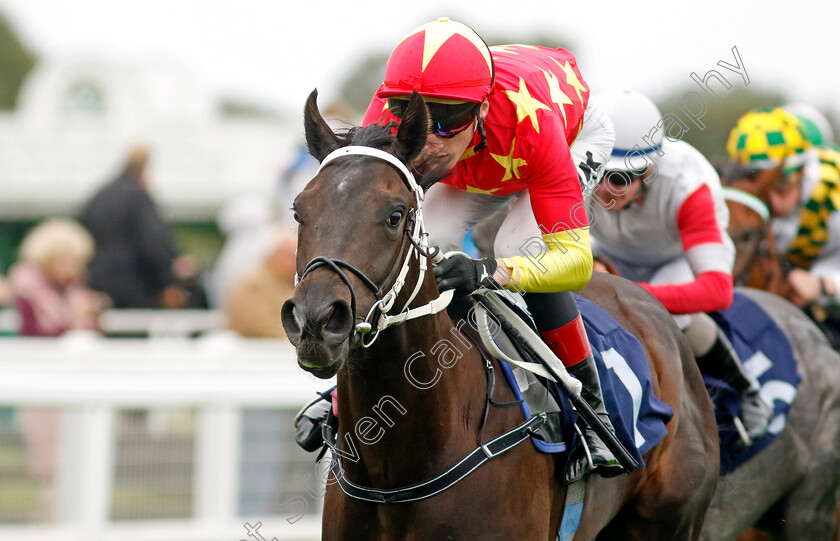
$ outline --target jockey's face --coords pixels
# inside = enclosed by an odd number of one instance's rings
[[[429,134],[426,145],[417,160],[417,167],[420,172],[426,172],[434,168],[441,167],[448,170],[455,166],[470,146],[477,128],[477,118],[485,119],[489,108],[489,103],[485,100],[479,107],[478,114],[464,129],[450,136],[435,135],[434,131]]]
[[[596,189],[595,194],[598,201],[610,212],[616,212],[625,208],[639,196],[639,191],[643,181],[649,173],[650,168],[645,168],[644,170],[632,172],[620,171],[607,171],[603,179]]]
[[[789,215],[797,209],[799,203],[801,192],[801,184],[804,167],[800,167],[792,172],[782,175],[778,182],[773,186],[769,192],[769,200],[773,216],[776,217],[785,217]]]

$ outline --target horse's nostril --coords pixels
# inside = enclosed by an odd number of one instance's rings
[[[321,324],[322,328],[326,328],[332,319],[332,317],[335,312],[336,308],[335,303],[334,303],[325,317],[322,321]]]
[[[283,305],[281,309],[281,320],[284,328],[289,339],[293,341],[300,337],[302,330],[302,324],[299,318],[297,307],[293,299],[288,299]]]
[[[325,317],[321,320],[321,324],[325,337],[331,335],[335,338],[345,339],[348,335],[351,327],[353,323],[350,308],[347,301],[339,300],[332,303],[329,308]]]

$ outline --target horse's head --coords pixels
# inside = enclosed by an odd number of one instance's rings
[[[777,179],[777,172],[771,170],[752,176],[731,174],[724,189],[725,197],[729,212],[729,223],[728,232],[735,246],[736,254],[733,270],[733,276],[736,284],[773,291],[783,287],[783,275],[770,223],[771,215],[769,202],[770,194]]]
[[[341,368],[356,337],[357,323],[372,311],[383,309],[382,299],[400,292],[394,284],[406,279],[403,267],[409,264],[407,256],[422,235],[422,222],[418,224],[418,203],[422,193],[403,164],[411,162],[423,148],[429,128],[428,112],[420,95],[414,93],[395,136],[391,126],[372,126],[352,129],[341,135],[334,133],[322,117],[316,105],[317,92],[313,91],[306,103],[304,114],[306,139],[309,152],[322,163],[316,175],[293,202],[298,228],[297,272],[300,279],[293,297],[282,306],[282,321],[288,337],[297,350],[298,362],[302,368],[321,378],[332,377]]]

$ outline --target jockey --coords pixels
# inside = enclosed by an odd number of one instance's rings
[[[490,48],[469,26],[443,18],[415,29],[396,46],[389,58],[384,79],[364,116],[364,124],[399,120],[413,90],[424,96],[433,124],[425,147],[414,166],[420,172],[448,170],[448,177],[429,188],[423,203],[431,243],[445,252],[460,250],[466,232],[506,204],[514,201],[494,241],[495,258],[472,259],[464,254],[451,255],[434,268],[438,286],[464,296],[483,288],[502,288],[522,293],[543,338],[572,375],[583,382],[583,396],[612,431],[603,400],[599,377],[578,308],[570,292],[586,286],[593,268],[581,187],[597,181],[612,146],[613,136],[609,119],[588,105],[589,91],[570,51],[523,45],[508,45]],[[591,464],[579,448],[571,461],[566,480],[576,479],[592,469],[607,477],[624,472],[617,460],[590,428],[583,437],[592,457]]]
[[[774,218],[772,226],[779,251],[794,268],[788,275],[788,281],[793,290],[792,301],[801,307],[814,304],[828,306],[840,304],[840,213],[836,212],[840,205],[840,153],[832,149],[814,147],[808,139],[809,129],[798,118],[782,108],[753,110],[743,115],[731,133],[727,147],[731,160],[746,168],[757,182],[766,181],[772,184],[768,199],[769,207]]]
[[[636,92],[622,90],[601,93],[591,100],[612,118],[616,140],[604,178],[592,194],[590,221],[595,255],[607,258],[622,276],[637,282],[665,306],[688,338],[702,372],[726,381],[742,394],[742,417],[748,441],[766,432],[772,411],[759,397],[757,380],[747,374],[729,342],[706,312],[727,309],[732,302],[734,246],[726,231],[729,218],[718,175],[703,155],[687,143],[665,137],[672,126],[666,123],[658,109],[648,98]]]

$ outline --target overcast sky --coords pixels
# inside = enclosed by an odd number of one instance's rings
[[[690,85],[692,71],[702,76],[720,61],[735,63],[731,49],[736,46],[752,85],[783,89],[788,95],[840,113],[840,1],[814,0],[746,2],[735,0],[576,2],[560,1],[502,0],[428,0],[417,2],[287,0],[0,0],[0,8],[11,20],[29,46],[42,56],[94,53],[118,60],[161,62],[182,70],[218,94],[250,99],[281,110],[299,110],[311,88],[318,87],[325,100],[335,96],[335,86],[359,57],[371,52],[388,51],[411,29],[442,14],[471,25],[479,34],[515,36],[520,42],[537,33],[557,36],[558,42],[572,43],[584,76],[594,91],[611,87],[634,88],[656,97],[678,85]],[[744,85],[742,77],[717,66],[732,85]]]

